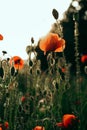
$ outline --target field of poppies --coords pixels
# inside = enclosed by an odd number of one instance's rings
[[[56,54],[52,52],[50,52],[47,57],[48,61],[48,69],[44,71],[41,70],[41,64],[40,60],[34,59],[29,59],[27,64],[21,64],[20,60],[23,60],[18,57],[14,57],[14,66],[10,65],[10,62],[6,60],[2,62],[2,66],[0,69],[0,77],[1,75],[0,82],[0,126],[1,130],[5,130],[7,129],[11,130],[26,129],[24,130],[32,129],[36,130],[47,129],[57,130],[58,129],[83,129],[85,130],[87,126],[86,118],[87,110],[87,103],[86,99],[87,93],[87,87],[86,74],[84,75],[80,74],[80,72],[75,75],[70,71],[70,64],[67,64],[64,57],[59,57],[53,54]],[[85,62],[87,60],[86,56],[81,59]],[[4,73],[2,73],[1,68],[3,68]],[[65,120],[65,125],[61,123]],[[67,116],[67,118],[65,118],[62,116]],[[17,65],[18,63],[18,68],[17,67],[16,69]],[[69,116],[70,119],[68,119]],[[73,121],[70,120],[72,119]]]

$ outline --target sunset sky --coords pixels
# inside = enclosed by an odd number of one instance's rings
[[[15,56],[15,55],[19,56],[24,59],[27,59],[28,57],[28,56],[25,50],[26,50],[26,46],[30,44],[31,42],[31,37],[35,37],[34,38],[36,44],[39,39],[39,38],[45,35],[50,30],[52,25],[55,21],[55,20],[52,15],[52,11],[54,7],[59,13],[59,18],[61,18],[64,12],[68,8],[71,1],[72,0],[0,0],[0,34],[2,34],[4,38],[1,42],[0,40],[0,57],[2,57],[2,52],[3,50],[7,51],[8,54],[6,54],[8,58],[8,56]]]

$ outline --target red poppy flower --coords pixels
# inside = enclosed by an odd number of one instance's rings
[[[3,130],[1,126],[0,129],[1,130]]]
[[[81,61],[82,63],[87,62],[87,54],[86,54],[81,57]]]
[[[4,124],[5,128],[9,128],[9,123],[6,121]]]
[[[11,65],[14,65],[14,68],[19,70],[23,68],[24,66],[24,60],[18,56],[15,56],[11,58],[9,62],[10,62]]]
[[[3,40],[3,37],[1,33],[0,36],[0,40]]]
[[[61,68],[61,70],[64,74],[66,72],[66,68],[62,67],[64,68]]]
[[[44,130],[46,129],[42,126],[37,126],[32,130]]]
[[[21,100],[23,103],[26,99],[26,97],[24,96],[23,97],[22,95]]]
[[[62,122],[57,123],[56,125],[60,127],[68,128],[69,126],[73,126],[75,121],[76,122],[78,123],[79,121],[77,117],[75,115],[71,114],[65,114],[62,119]]]
[[[65,40],[59,37],[58,34],[53,33],[49,33],[49,34],[40,40],[39,45],[40,49],[45,52],[44,53],[45,55],[47,51],[61,52],[63,52],[63,51],[65,48]]]

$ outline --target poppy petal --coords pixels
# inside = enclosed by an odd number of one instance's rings
[[[46,129],[42,126],[37,126],[32,130],[44,130]]]
[[[49,33],[49,34],[40,40],[39,46],[42,51],[47,51],[45,52],[49,51],[53,51],[57,46],[58,36],[57,34]]]
[[[83,55],[81,58],[81,62],[83,63],[87,61],[87,54]]]
[[[66,40],[62,39],[58,41],[58,46],[56,50],[55,48],[55,52],[63,52],[63,51],[65,48],[65,41]]]
[[[19,70],[23,68],[24,64],[24,60],[18,56],[15,56],[10,59],[10,64],[15,66],[14,67],[14,68]]]
[[[1,130],[3,130],[1,126],[0,129]]]
[[[3,40],[3,36],[4,35],[0,34],[0,40]]]
[[[55,124],[59,127],[63,127],[63,123],[61,122]]]
[[[58,34],[53,33],[49,33],[47,36],[40,40],[39,45],[40,49],[45,52],[50,51],[58,52],[62,52],[64,50],[65,46],[65,40],[60,38],[58,35]]]
[[[71,114],[65,114],[63,117],[63,123],[65,128],[66,128],[70,125],[72,125],[72,119],[75,119],[77,117],[75,115]]]

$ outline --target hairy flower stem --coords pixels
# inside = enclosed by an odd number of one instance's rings
[[[80,71],[79,58],[79,50],[78,49],[79,45],[78,38],[79,34],[78,25],[79,25],[77,19],[76,21],[76,16],[74,14],[74,18],[73,18],[75,22],[74,23],[74,37],[75,51],[75,55],[76,69],[76,81],[77,79],[76,83],[77,82],[76,86],[77,84],[77,91],[78,89],[77,93],[79,90],[79,85],[78,80],[80,76]],[[78,14],[77,13],[77,15],[78,15]]]
[[[62,54],[63,58],[64,58],[66,71],[65,78],[66,84],[68,85],[70,77],[70,75],[69,66],[67,65],[65,55],[63,50]],[[59,34],[62,39],[63,37],[63,28],[61,24],[61,22],[56,20],[57,24],[57,26],[58,34]]]
[[[77,11],[74,15],[73,19],[74,21],[74,37],[75,51],[75,55],[76,69],[76,90],[77,96],[77,100],[81,101],[81,85],[79,81],[80,79],[80,69],[79,56],[79,39],[78,41],[79,31],[78,29],[79,23],[78,24],[79,16],[78,18],[79,15]],[[82,106],[78,107],[78,109],[81,115],[81,107]]]

